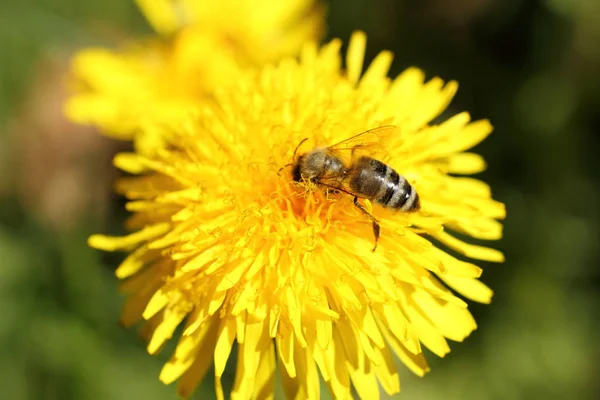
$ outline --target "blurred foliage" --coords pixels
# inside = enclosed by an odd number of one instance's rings
[[[422,0],[330,0],[330,37],[348,38],[353,29],[363,29],[369,34],[368,58],[385,48],[396,52],[393,73],[415,64],[429,74],[460,81],[461,88],[448,114],[468,109],[475,118],[490,118],[497,129],[477,150],[486,156],[490,167],[481,177],[491,184],[496,197],[507,204],[506,236],[498,245],[507,255],[507,263],[484,265],[483,280],[497,292],[491,306],[471,305],[480,328],[463,343],[455,345],[444,361],[429,355],[433,370],[422,380],[401,366],[402,399],[600,399],[600,347],[598,338],[600,307],[599,273],[600,135],[600,28],[600,3],[596,0]],[[169,349],[157,357],[149,357],[134,330],[124,330],[117,324],[121,302],[112,272],[120,257],[98,253],[86,247],[86,237],[93,232],[119,232],[123,220],[122,201],[111,194],[110,156],[120,147],[90,130],[69,125],[59,112],[64,95],[62,81],[70,53],[79,47],[93,45],[114,46],[122,40],[151,32],[130,1],[10,0],[0,4],[0,126],[0,347],[0,390],[4,399],[176,399],[174,388],[164,386],[156,379]],[[196,397],[209,398],[212,383],[208,380]]]

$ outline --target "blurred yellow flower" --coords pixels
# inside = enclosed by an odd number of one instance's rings
[[[162,37],[128,45],[124,51],[113,51],[101,48],[92,48],[81,51],[74,57],[70,79],[73,87],[73,95],[66,107],[67,115],[75,122],[98,126],[106,134],[117,139],[135,140],[138,150],[145,152],[160,147],[161,138],[148,133],[143,127],[156,123],[177,123],[199,100],[204,99],[215,89],[234,83],[241,69],[263,65],[289,55],[297,55],[304,41],[317,39],[324,33],[324,8],[313,0],[232,0],[220,1],[198,0],[137,0],[138,5],[153,27]]]
[[[218,397],[223,398],[221,378],[232,349],[237,341],[237,367],[232,399],[273,398],[276,364],[287,398],[320,398],[319,373],[336,398],[350,398],[352,385],[362,399],[379,398],[379,383],[389,395],[400,391],[399,377],[393,359],[393,353],[419,377],[429,371],[421,345],[442,357],[450,351],[447,340],[463,341],[477,326],[464,301],[453,294],[449,287],[471,300],[489,303],[493,292],[478,280],[482,269],[435,246],[428,237],[471,259],[503,262],[500,251],[465,243],[451,232],[488,240],[501,238],[504,205],[491,199],[490,188],[479,180],[454,175],[480,173],[486,166],[480,155],[464,152],[484,139],[493,129],[487,120],[471,122],[468,113],[460,113],[435,126],[428,124],[444,110],[457,90],[457,84],[436,78],[425,82],[423,72],[412,67],[393,80],[386,78],[393,55],[382,51],[361,75],[366,36],[356,32],[349,43],[346,72],[341,71],[340,41],[334,40],[320,49],[315,45],[306,45],[298,62],[292,59],[241,75],[234,91],[217,91],[213,109],[203,108],[174,135],[169,145],[151,157],[130,152],[117,155],[115,165],[138,176],[123,178],[116,188],[129,199],[127,209],[133,213],[127,227],[135,232],[123,237],[91,236],[90,245],[101,250],[132,252],[116,271],[129,298],[121,321],[128,326],[145,319],[149,353],[156,354],[181,323],[185,323],[175,351],[159,376],[165,384],[179,380],[179,394],[186,396],[193,392],[213,363]],[[397,213],[363,202],[381,222],[381,237],[374,253],[371,221],[353,206],[351,197],[292,182],[290,168],[277,172],[291,161],[296,144],[308,136],[308,145],[330,144],[362,131],[387,124],[397,125],[396,132],[380,144],[389,151],[383,160],[402,174],[419,193],[422,207],[418,213]]]

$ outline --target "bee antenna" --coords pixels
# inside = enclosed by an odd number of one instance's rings
[[[303,143],[309,139],[307,138],[303,138],[305,139],[301,140],[295,149],[293,155],[292,159],[295,163],[297,152],[298,150]],[[290,166],[292,166],[295,164],[293,163],[289,163],[279,169],[278,172],[278,176],[280,176],[282,170]]]
[[[305,139],[301,140],[295,149],[293,155],[292,159],[294,160],[296,159],[296,155],[298,150],[302,144],[308,140],[308,138],[303,138]]]
[[[282,175],[281,174],[281,171],[286,168],[293,165],[292,163],[289,163],[279,169],[278,172],[278,176]]]

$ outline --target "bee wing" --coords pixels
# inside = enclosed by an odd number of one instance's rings
[[[329,188],[339,190],[348,194],[353,195],[347,181],[343,179],[340,179],[340,175],[327,175],[322,177],[318,180],[318,184],[323,185]]]
[[[332,145],[328,146],[328,150],[340,158],[348,160],[349,156],[352,159],[361,154],[367,154],[373,157],[381,154],[385,154],[385,149],[383,145],[387,136],[391,134],[397,127],[393,125],[383,125],[360,133]]]

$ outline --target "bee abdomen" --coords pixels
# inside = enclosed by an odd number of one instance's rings
[[[420,207],[420,201],[415,189],[409,184],[405,178],[397,173],[394,169],[387,165],[376,160],[376,165],[375,172],[379,174],[381,185],[378,195],[374,200],[379,204],[383,205],[384,207],[400,211],[417,211]]]
[[[374,199],[381,197],[381,190],[386,176],[387,166],[379,161],[368,157],[361,157],[353,167],[349,183],[352,192],[362,197],[375,200]]]
[[[405,178],[398,174],[394,169],[382,162],[368,157],[361,157],[354,168],[356,172],[350,182],[350,186],[353,191],[363,197],[370,199],[384,207],[400,211],[417,211],[420,207],[420,203],[418,195],[412,186],[407,182]]]
[[[400,211],[417,211],[420,207],[420,199],[415,189],[403,177],[398,175],[394,170],[392,174],[399,177],[399,178],[396,184],[391,183],[394,181],[388,181],[385,193],[382,198],[376,199],[376,202],[388,208]]]

